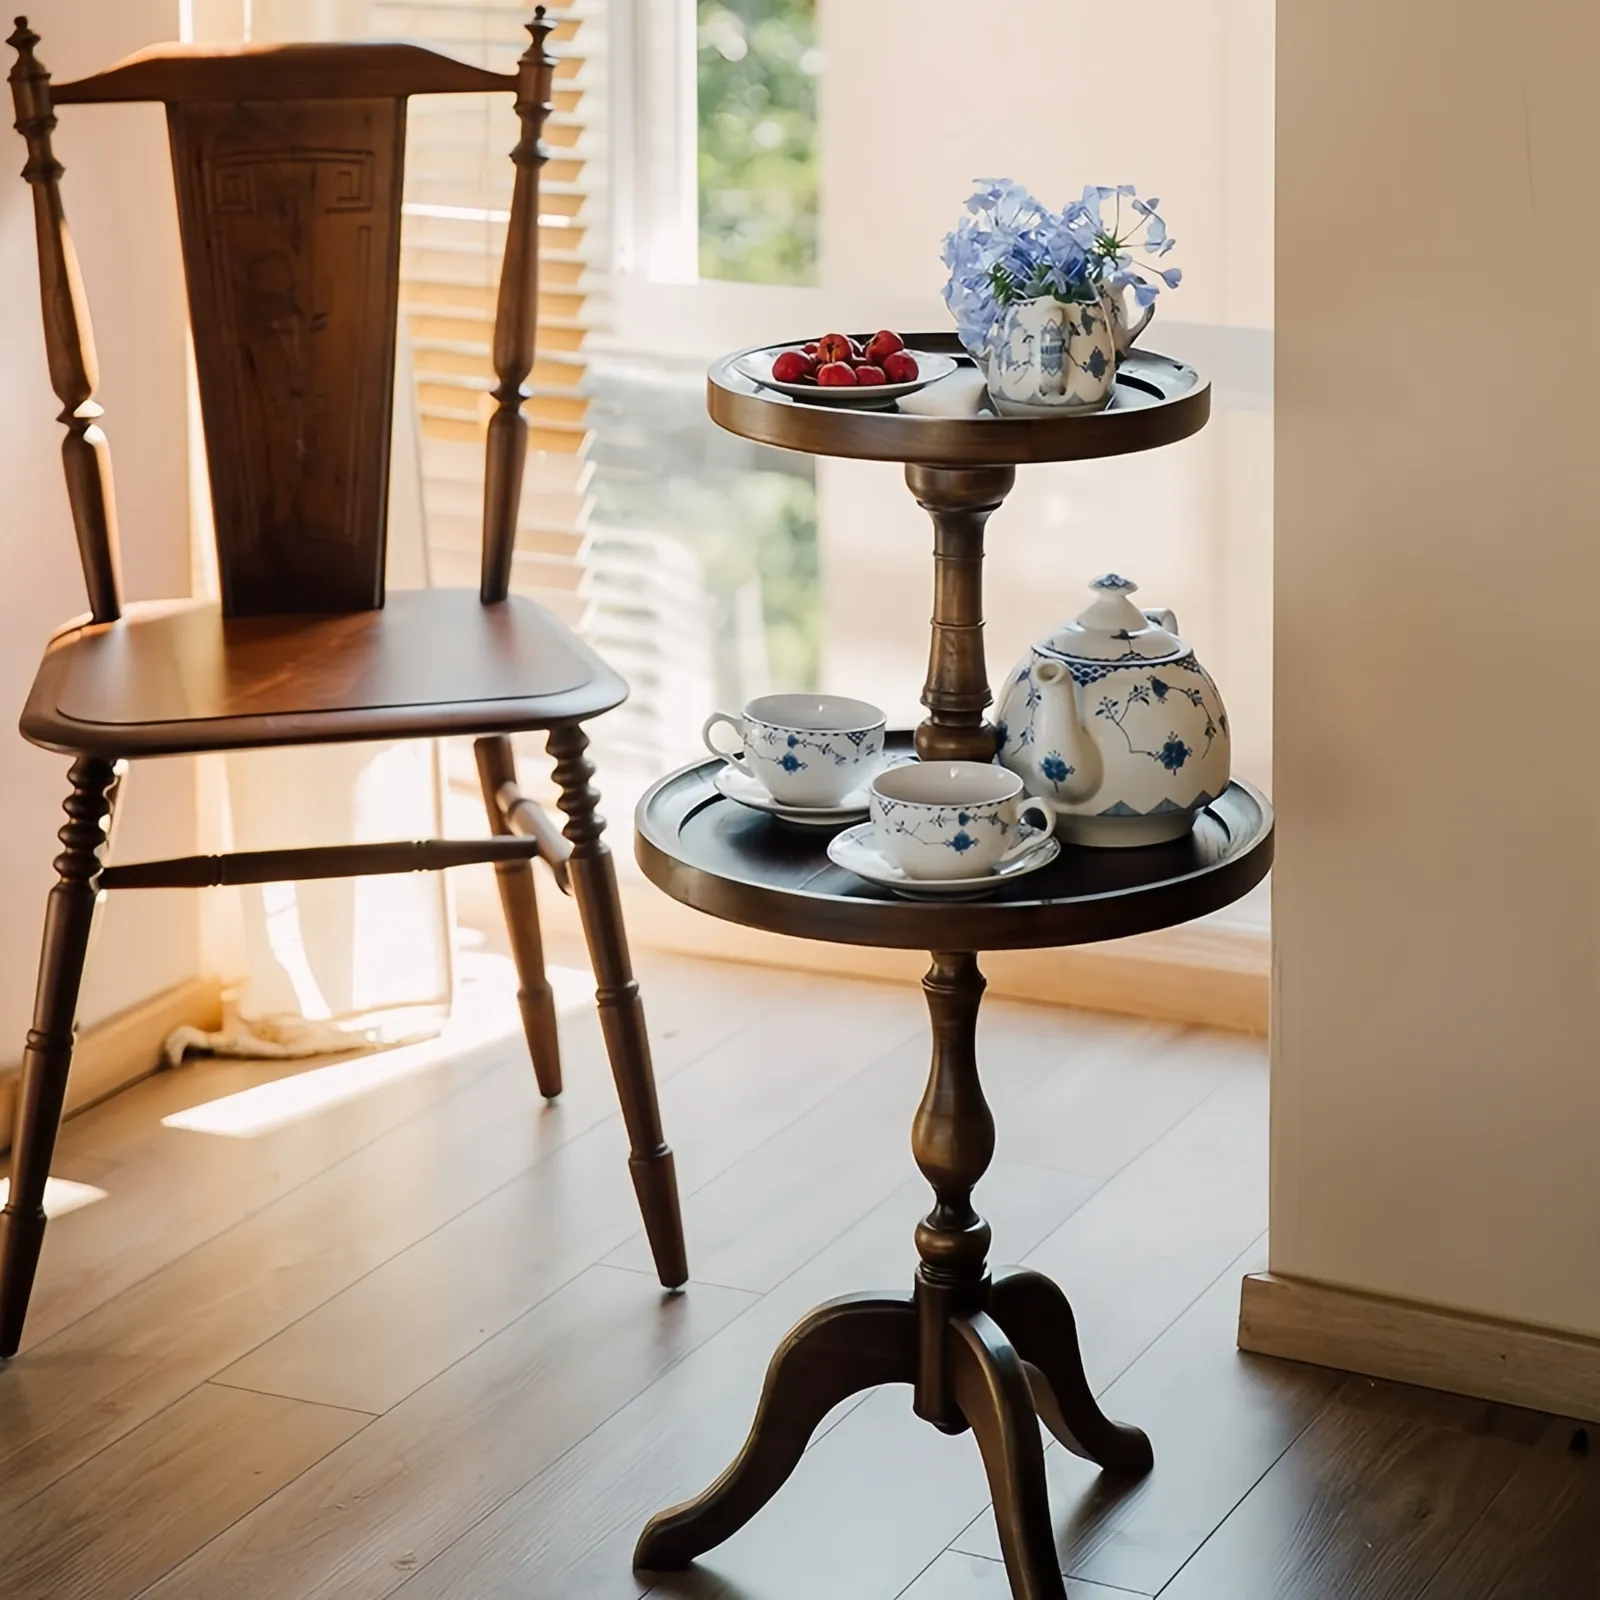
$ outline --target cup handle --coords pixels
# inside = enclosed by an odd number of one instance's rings
[[[1014,821],[1020,824],[1029,822],[1031,816],[1039,819],[1032,824],[1042,832],[1048,833],[1053,830],[1056,814],[1056,807],[1049,799],[1036,796],[1025,796],[1016,806]],[[998,858],[1003,862],[1010,861],[1025,850],[1033,847],[1034,841],[1030,838],[1020,838]]]
[[[1130,350],[1136,340],[1141,336],[1148,326],[1156,311],[1156,305],[1153,300],[1146,308],[1136,324],[1127,329],[1125,336],[1127,344]]]
[[[742,742],[744,730],[742,720],[736,716],[718,711],[709,716],[704,723],[701,732],[702,740],[710,753],[730,763],[747,766],[745,754],[742,749],[730,752],[718,748],[711,738],[712,730],[720,724],[725,724],[734,730]]]

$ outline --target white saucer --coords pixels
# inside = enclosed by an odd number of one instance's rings
[[[799,807],[776,800],[755,777],[730,762],[722,765],[712,780],[717,791],[729,800],[788,822],[809,826],[835,828],[868,816],[869,804],[865,783],[845,796],[838,805],[826,807]]]
[[[1031,874],[1052,862],[1060,854],[1060,844],[1052,835],[1027,827],[1023,832],[1034,841],[1015,856],[996,867],[987,876],[946,879],[914,879],[906,877],[881,854],[873,843],[873,824],[867,822],[843,830],[830,841],[827,853],[833,863],[875,884],[907,899],[970,899],[985,896],[1001,884]]]

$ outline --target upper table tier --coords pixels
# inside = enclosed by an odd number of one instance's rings
[[[1210,386],[1194,369],[1163,355],[1135,350],[1119,368],[1112,404],[1100,413],[1067,417],[927,416],[904,414],[895,406],[880,411],[839,407],[788,396],[762,387],[736,370],[734,363],[749,351],[736,352],[715,362],[707,374],[707,406],[711,418],[726,430],[761,443],[818,455],[942,466],[999,466],[1099,458],[1155,448],[1188,437],[1204,426],[1210,412]],[[975,367],[952,332],[922,332],[905,336],[909,348],[954,355],[962,366]]]

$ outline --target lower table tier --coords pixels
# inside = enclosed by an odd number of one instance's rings
[[[826,852],[830,831],[787,823],[722,797],[712,783],[721,762],[707,759],[660,780],[641,799],[636,815],[636,854],[647,877],[675,899],[728,921],[798,937],[879,947],[969,951],[1063,946],[1117,938],[1187,922],[1231,904],[1260,882],[1272,863],[1273,826],[1270,806],[1256,788],[1237,780],[1199,816],[1191,835],[1166,845],[1115,850],[1065,846],[1050,867],[1001,887],[985,899],[942,902],[904,900],[832,864]],[[910,751],[912,734],[890,735],[889,750]]]

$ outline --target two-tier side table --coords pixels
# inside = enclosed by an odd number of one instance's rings
[[[914,1238],[920,1262],[909,1292],[855,1294],[818,1307],[799,1322],[774,1353],[749,1437],[730,1468],[698,1498],[658,1514],[645,1528],[633,1558],[640,1569],[679,1569],[738,1530],[781,1488],[828,1410],[854,1392],[891,1382],[912,1385],[914,1412],[948,1434],[972,1429],[987,1469],[1010,1585],[1017,1600],[1065,1600],[1053,1539],[1038,1418],[1068,1448],[1117,1474],[1142,1475],[1154,1464],[1148,1437],[1103,1415],[1085,1376],[1070,1303],[1052,1280],[1027,1269],[989,1275],[990,1229],[973,1208],[972,1193],[994,1154],[994,1124],[981,1087],[976,1051],[981,951],[1090,943],[1179,924],[1228,905],[1261,881],[1272,861],[1272,814],[1262,795],[1236,780],[1181,841],[1135,850],[1064,848],[1055,863],[978,901],[936,902],[900,900],[829,863],[824,832],[792,826],[722,798],[713,785],[717,762],[701,762],[659,781],[639,802],[635,848],[646,876],[672,896],[715,917],[796,937],[932,952],[925,988],[933,1035],[931,1076],[912,1125],[912,1152],[935,1197]],[[1194,434],[1209,416],[1209,389],[1192,367],[1140,352],[1120,368],[1113,406],[1096,416],[1068,418],[941,417],[832,408],[761,389],[723,360],[708,375],[708,411],[723,428],[763,443],[818,454],[904,463],[909,487],[934,522],[934,597],[925,722],[889,742],[928,758],[992,760],[996,747],[982,637],[981,570],[985,524],[1012,486],[1016,464],[1096,458],[1160,446]],[[908,344],[961,355],[953,336],[923,333]]]

